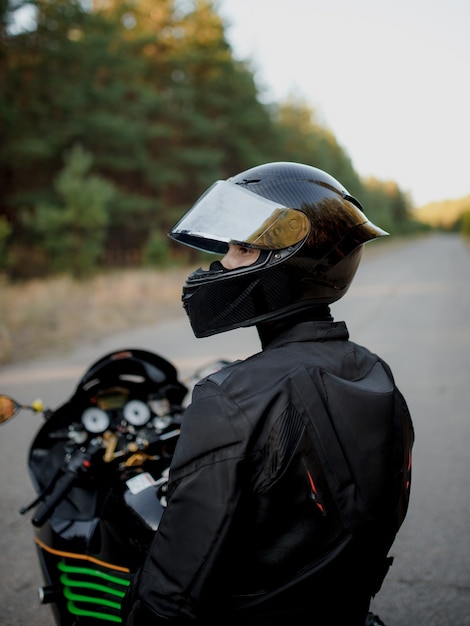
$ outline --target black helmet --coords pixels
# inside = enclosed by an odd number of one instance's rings
[[[183,302],[196,337],[208,336],[235,328],[255,325],[285,316],[298,309],[318,304],[329,304],[341,298],[349,288],[361,258],[363,243],[388,234],[369,221],[362,211],[360,203],[335,179],[324,171],[307,165],[287,162],[274,162],[255,167],[224,181],[219,181],[210,187],[174,227],[168,235],[175,240],[206,252],[226,254],[230,242],[262,250],[255,264],[228,271],[216,263],[207,271],[199,269],[189,276],[183,289]]]

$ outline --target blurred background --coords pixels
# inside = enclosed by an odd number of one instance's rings
[[[306,162],[329,172],[360,200],[369,218],[398,238],[438,228],[466,234],[470,232],[470,181],[467,175],[470,97],[464,77],[470,62],[467,36],[470,8],[460,0],[378,2],[335,0],[328,4],[307,0],[222,0],[218,2],[205,0],[3,0],[0,4],[0,236],[0,364],[30,356],[51,345],[68,343],[155,319],[155,307],[162,314],[162,299],[174,300],[176,282],[167,273],[200,261],[195,252],[171,242],[165,233],[211,183],[263,162],[281,160]],[[145,298],[151,310],[148,314],[141,305]]]
[[[210,184],[267,161],[302,161],[330,172],[360,201],[368,217],[392,235],[370,245],[348,297],[334,305],[334,316],[346,319],[353,338],[381,354],[390,363],[410,405],[417,433],[412,507],[395,547],[398,560],[375,606],[389,626],[427,626],[470,625],[468,445],[469,436],[470,302],[470,185],[468,147],[470,143],[470,92],[468,88],[470,3],[459,0],[330,0],[326,3],[315,0],[0,0],[0,390],[27,402],[39,395],[52,405],[62,400],[88,364],[109,350],[131,345],[157,350],[186,373],[209,357],[241,358],[259,348],[251,330],[195,341],[180,305],[181,287],[189,271],[208,261],[198,253],[172,243],[166,233]],[[33,591],[39,582],[30,524],[16,513],[32,491],[24,465],[35,422],[19,418],[1,432],[0,550],[3,562],[0,592],[4,626],[50,625],[48,608],[39,613]]]

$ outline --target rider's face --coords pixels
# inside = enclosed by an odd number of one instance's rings
[[[220,261],[224,268],[229,270],[252,265],[258,258],[260,254],[260,250],[258,249],[246,247],[235,244],[229,244],[228,252],[225,255]]]

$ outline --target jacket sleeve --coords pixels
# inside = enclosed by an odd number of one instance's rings
[[[127,622],[128,626],[146,626],[167,620],[173,623],[188,620],[197,620],[199,608],[206,589],[207,581],[223,546],[239,496],[239,474],[243,458],[246,454],[248,422],[237,405],[214,382],[206,381],[196,388],[191,405],[187,408],[183,421],[181,433],[171,465],[168,503],[133,592],[132,608]],[[153,620],[148,619],[153,613]]]
[[[140,600],[137,600],[132,604],[130,612],[123,611],[123,623],[127,626],[136,626],[140,625],[155,626],[159,626],[160,624],[169,626],[169,620],[158,615],[147,605]]]

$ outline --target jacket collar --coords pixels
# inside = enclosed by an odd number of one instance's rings
[[[293,325],[285,325],[281,328],[273,330],[269,339],[264,342],[263,349],[270,349],[277,348],[283,345],[295,342],[345,340],[349,339],[349,333],[345,322],[325,321],[312,320],[314,321],[303,321]]]

